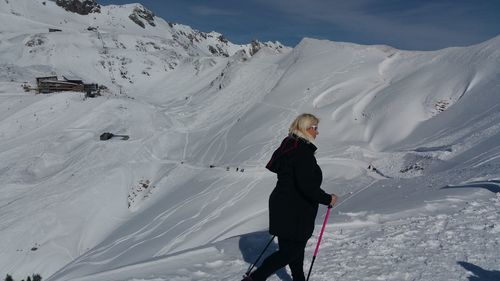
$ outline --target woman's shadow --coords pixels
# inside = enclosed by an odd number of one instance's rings
[[[243,258],[249,265],[249,266],[255,262],[271,239],[272,237],[266,230],[261,232],[256,232],[244,235],[240,237],[239,243],[239,247],[242,254]],[[277,242],[273,241],[266,250],[256,265],[257,268],[267,256],[278,250]],[[283,268],[274,273],[283,281],[292,281],[291,276],[287,272],[285,268]],[[255,270],[255,268],[251,271]]]
[[[473,264],[461,261],[457,263],[460,265],[468,271],[474,274],[474,275],[468,277],[469,281],[496,281],[500,280],[500,271],[489,271],[482,268]]]

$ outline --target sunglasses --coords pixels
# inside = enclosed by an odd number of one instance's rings
[[[309,127],[313,129],[316,131],[318,130],[318,126],[316,125],[314,125],[312,126]]]

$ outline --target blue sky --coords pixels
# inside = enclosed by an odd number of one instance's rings
[[[101,5],[115,4],[140,3],[160,17],[168,21],[188,25],[195,29],[205,32],[216,31],[222,33],[230,41],[236,43],[248,43],[254,39],[261,41],[278,41],[292,47],[305,37],[363,44],[386,44],[400,49],[415,50],[433,50],[453,46],[465,46],[478,43],[500,35],[500,0],[326,0],[165,0],[97,0]]]

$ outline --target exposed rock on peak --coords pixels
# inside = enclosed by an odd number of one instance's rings
[[[64,8],[65,10],[83,15],[86,15],[90,13],[100,13],[101,9],[101,6],[94,0],[57,0],[55,1],[57,5]]]
[[[281,52],[284,48],[284,47],[281,43],[277,42],[260,42],[257,40],[253,40],[250,44],[250,49],[249,51],[251,56],[255,55],[258,51],[265,47],[272,49],[278,52]]]
[[[154,13],[147,9],[141,6],[137,6],[129,16],[130,19],[143,28],[145,28],[145,23],[141,20],[145,20],[148,24],[152,26],[156,26],[154,19]]]

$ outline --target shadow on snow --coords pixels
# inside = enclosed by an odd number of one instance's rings
[[[466,184],[460,185],[450,185],[443,187],[441,188],[443,189],[458,188],[483,188],[488,190],[494,193],[500,193],[500,181],[498,180],[493,180],[489,181],[485,181],[471,182]]]
[[[457,263],[463,267],[463,268],[472,273],[473,273],[473,276],[469,276],[468,279],[470,281],[496,281],[500,280],[500,271],[489,271],[482,268],[473,264],[466,262],[461,261]]]
[[[253,264],[272,237],[266,230],[261,232],[256,232],[244,235],[240,237],[239,243],[239,247],[242,254],[243,258],[249,265]],[[278,250],[278,246],[275,239],[269,246],[261,258],[257,263],[256,267],[260,266],[260,265],[264,259],[274,252]],[[284,268],[283,268],[275,273],[282,281],[292,281],[291,277]],[[255,270],[255,268],[251,271]],[[247,268],[245,271],[249,269]]]

